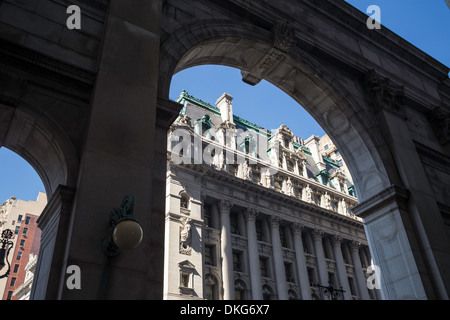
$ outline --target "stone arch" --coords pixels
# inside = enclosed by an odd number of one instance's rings
[[[7,134],[1,145],[16,153],[27,161],[36,170],[43,183],[49,200],[60,185],[72,187],[75,185],[76,175],[78,163],[76,153],[64,132],[55,124],[47,118],[30,113],[29,111],[17,108],[11,118]]]
[[[396,178],[395,170],[386,169],[383,163],[387,155],[382,147],[376,147],[382,144],[376,130],[367,130],[374,127],[375,121],[372,115],[364,113],[365,99],[362,84],[358,86],[346,77],[335,74],[315,58],[298,47],[294,47],[264,79],[276,86],[304,107],[329,135],[340,150],[354,178],[358,196],[363,200],[373,196],[390,186]],[[273,32],[243,23],[234,23],[227,21],[204,21],[183,27],[162,42],[160,58],[159,95],[168,98],[171,78],[176,73],[187,68],[204,64],[217,64],[237,68],[244,71],[249,70],[273,48]]]

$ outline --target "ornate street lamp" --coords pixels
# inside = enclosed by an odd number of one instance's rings
[[[317,287],[318,287],[322,297],[327,297],[331,300],[344,300],[344,295],[343,295],[345,291],[344,291],[341,286],[341,289],[335,289],[333,285],[330,280],[328,286],[323,286],[319,284],[313,284]]]
[[[123,200],[120,208],[111,210],[109,217],[111,226],[113,227],[112,234],[103,239],[103,248],[104,252],[107,256],[112,257],[119,255],[121,251],[137,247],[141,243],[143,236],[143,230],[138,222],[134,217],[135,199],[135,195],[127,195]]]
[[[0,275],[0,279],[3,278],[8,277],[10,272],[10,263],[8,260],[9,253],[13,246],[13,242],[11,240],[13,236],[13,232],[9,229],[5,229],[2,233],[2,235],[0,241],[1,246],[0,251],[0,270],[2,270],[5,266],[5,258],[8,265],[8,268],[6,272],[2,275]]]

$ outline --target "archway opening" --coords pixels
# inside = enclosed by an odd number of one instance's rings
[[[41,178],[32,166],[20,156],[3,146],[0,150],[0,174],[2,181],[0,188],[1,203],[0,222],[0,229],[2,233],[6,230],[11,230],[13,235],[5,263],[7,264],[1,271],[2,276],[8,274],[0,280],[0,292],[3,300],[29,300],[34,274],[39,253],[41,235],[41,231],[36,223],[47,203],[47,195]]]
[[[233,100],[233,108],[232,112],[236,119],[243,119],[258,128],[259,132],[265,130],[274,133],[283,125],[296,134],[300,133],[303,137],[295,137],[295,150],[300,146],[304,146],[311,162],[313,161],[311,150],[305,142],[315,135],[318,139],[325,136],[325,132],[315,120],[307,111],[302,109],[298,102],[282,91],[268,82],[263,80],[256,86],[249,86],[241,81],[241,71],[232,67],[204,65],[188,68],[178,73],[172,78],[170,98],[183,104],[181,120],[192,123],[193,130],[207,136],[214,141],[212,135],[207,135],[204,130],[196,130],[194,122],[204,119],[202,113],[188,112],[190,102],[214,111],[214,102],[225,92],[229,95],[228,99]],[[312,290],[307,293],[299,288],[298,261],[291,260],[284,263],[282,273],[291,287],[286,293],[286,299],[310,299],[315,296],[322,296],[319,289],[314,289],[319,282],[314,283],[310,280],[323,278],[316,265],[304,270],[304,281],[308,276]],[[208,193],[202,195],[200,190],[200,194],[193,193],[194,202],[202,202],[207,205],[203,208],[200,218],[208,222],[207,228],[213,235],[220,226],[218,211],[222,205],[218,205],[219,209],[215,208],[214,195]],[[242,226],[249,222],[243,222],[246,216],[245,205],[240,208],[233,206],[230,217],[231,238],[240,236],[249,237],[249,231]],[[234,247],[233,252],[233,270],[245,280],[250,281],[242,271],[249,268],[250,260],[256,261],[257,257],[246,256],[245,250]],[[269,277],[275,278],[275,269],[281,269],[275,265],[277,259],[265,257],[259,257],[260,272],[266,274],[263,278],[264,286],[277,286]],[[282,250],[294,250],[294,237],[292,227],[289,222],[284,222],[279,229]],[[308,167],[306,176],[326,186],[343,191],[343,184],[338,185],[336,179],[331,183],[330,176],[321,176],[318,170],[313,171]],[[258,244],[264,243],[264,240],[273,241],[272,235],[274,231],[270,229],[265,218],[260,217],[257,221]],[[320,161],[328,162],[324,167],[335,165],[335,169],[342,167],[342,163],[322,155],[325,151],[334,145],[332,140],[328,138],[327,143],[317,144],[318,151],[321,155]],[[219,245],[215,246],[210,234],[201,240],[208,249],[208,261],[222,261],[220,259],[210,257],[218,254]],[[336,258],[331,245],[332,238],[331,233],[324,237],[325,258],[331,261]],[[358,251],[358,264],[365,270],[371,262],[367,246],[364,250]],[[271,188],[280,193],[288,193],[285,181],[281,179],[274,179],[271,183]],[[359,289],[351,290],[350,284],[346,286],[348,293],[347,298],[358,298],[358,292],[365,289],[361,286],[362,279],[359,273]],[[253,170],[249,180],[258,185],[262,185],[261,170]],[[323,207],[325,194],[313,193],[311,203]],[[300,173],[298,163],[294,163],[287,160],[283,170]],[[329,210],[343,214],[341,204],[331,200]],[[333,283],[338,283],[337,270],[325,273],[328,279],[333,279]],[[355,258],[350,257],[350,244],[346,242],[345,246],[347,263]],[[187,189],[191,188],[190,183],[182,179],[176,179],[177,183]],[[380,299],[380,293],[371,291],[365,298]],[[242,169],[237,168],[229,170],[233,175],[242,177]],[[305,200],[304,193],[300,192],[289,194]],[[311,242],[312,228],[308,228],[307,241]],[[277,287],[277,294],[273,297],[282,298],[279,293],[284,289]],[[173,213],[172,201],[170,201],[168,211]],[[311,248],[312,257],[317,254],[317,249]],[[205,120],[215,120],[213,114]],[[180,199],[180,214],[184,213]],[[352,280],[357,276],[353,275],[344,281]],[[245,154],[246,145],[242,144],[242,150]],[[166,232],[170,233],[171,228],[166,226]],[[266,297],[265,293],[261,292],[261,299]],[[194,215],[195,207],[188,214]],[[305,250],[311,243],[307,244],[305,239]],[[200,181],[203,172],[197,176]],[[202,255],[202,250],[198,248],[198,253]],[[170,180],[168,190],[172,189]],[[339,283],[343,282],[341,273]],[[344,190],[348,195],[349,187]],[[289,148],[289,142],[283,146]],[[207,132],[211,126],[207,126]],[[362,235],[364,231],[361,227]]]

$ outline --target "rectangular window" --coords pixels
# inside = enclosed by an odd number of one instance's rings
[[[14,233],[17,234],[19,233],[20,227],[21,226],[16,226]]]
[[[206,204],[203,206],[204,216],[204,223],[205,227],[212,227],[211,224],[211,206]]]
[[[262,222],[261,220],[256,220],[255,222],[256,232],[257,240],[260,241],[265,241],[263,233]]]
[[[295,280],[292,273],[292,264],[290,263],[285,262],[284,265],[285,269],[286,281],[289,282],[294,283],[295,281]]]
[[[308,267],[307,269],[309,281],[311,286],[312,286],[317,283],[315,276],[315,272],[314,268],[312,268]]]
[[[230,230],[232,234],[235,234],[239,235],[238,220],[237,215],[235,213],[231,213],[230,216]]]
[[[352,296],[356,295],[356,290],[354,281],[353,277],[348,277],[349,286],[350,288],[350,292]]]
[[[11,300],[12,298],[13,291],[8,291],[7,298],[7,300]]]
[[[31,217],[26,217],[25,220],[25,224],[29,224],[30,222]]]
[[[234,271],[239,272],[243,271],[242,270],[242,262],[241,257],[242,259],[242,253],[237,251],[234,251],[233,254],[233,267]]]
[[[12,277],[10,282],[10,286],[14,286],[16,281],[16,277]]]
[[[19,264],[15,264],[13,269],[13,273],[17,273],[19,268]]]
[[[21,215],[19,215],[17,221],[19,224],[22,220],[23,216]]]
[[[22,249],[24,247],[25,243],[25,239],[21,239],[19,247],[20,246]]]
[[[29,228],[24,228],[23,231],[23,236],[26,237],[28,229]]]
[[[180,281],[180,286],[184,288],[191,288],[191,284],[190,281],[191,275],[188,273],[183,273],[182,271]]]
[[[282,247],[288,247],[287,240],[286,236],[285,229],[284,227],[280,227],[279,230],[280,235],[280,239]]]
[[[213,245],[205,245],[205,265],[216,266],[215,259],[215,246]]]
[[[17,254],[17,255],[16,259],[19,260],[21,259],[22,253],[20,250]]]
[[[260,271],[261,277],[270,277],[268,267],[268,258],[266,257],[260,257]]]

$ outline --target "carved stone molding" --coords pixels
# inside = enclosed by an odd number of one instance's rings
[[[431,125],[432,129],[438,140],[440,144],[444,146],[448,144],[450,140],[450,113],[444,111],[442,107],[436,107],[430,112],[429,118]]]
[[[403,102],[404,94],[404,90],[403,86],[392,83],[390,79],[380,76],[375,70],[371,70],[366,73],[364,80],[364,84],[368,103],[372,110],[375,114],[382,110],[386,110],[399,116],[406,119],[406,114]]]
[[[273,44],[271,49],[249,70],[241,70],[242,79],[244,82],[253,86],[257,84],[277,65],[285,58],[287,54],[295,45],[295,32],[293,24],[285,21],[280,21],[275,23],[273,30]]]

